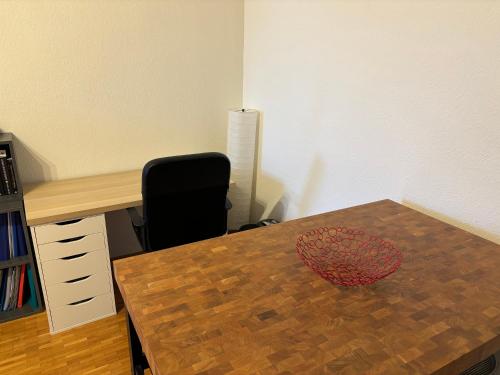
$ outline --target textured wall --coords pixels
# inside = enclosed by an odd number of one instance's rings
[[[254,215],[292,218],[384,198],[397,200],[500,242],[500,78],[500,2],[483,0],[471,1],[310,1],[246,0],[245,5],[244,106],[262,109],[261,150]]]
[[[174,154],[225,149],[227,108],[241,106],[242,82],[243,0],[99,1],[83,1],[0,1],[0,128],[4,131],[13,131],[20,141],[18,156],[22,176],[25,181],[65,178],[139,168],[150,158]]]

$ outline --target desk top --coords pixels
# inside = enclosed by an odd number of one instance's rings
[[[93,215],[115,210],[138,206],[142,204],[141,184],[142,170],[134,170],[125,172],[62,180],[52,181],[26,185],[24,189],[24,199],[27,224],[31,226],[72,219],[80,217]]]
[[[387,200],[221,237],[166,250],[114,261],[115,277],[154,374],[183,373],[200,373],[209,369],[214,373],[274,373],[397,374],[406,373],[445,374],[458,373],[500,349],[500,284],[498,280],[500,265],[500,246],[391,201]],[[385,279],[366,287],[338,287],[322,279],[306,267],[296,255],[295,241],[298,234],[317,227],[339,225],[360,228],[393,242],[402,250],[404,259],[400,269]]]

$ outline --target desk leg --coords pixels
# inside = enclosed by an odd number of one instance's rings
[[[127,327],[129,343],[131,366],[131,375],[144,375],[144,369],[150,368],[145,356],[143,353],[141,344],[132,322],[127,311],[126,314]]]

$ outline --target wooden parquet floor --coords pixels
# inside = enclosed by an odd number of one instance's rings
[[[126,323],[125,322],[125,310],[121,301],[117,301],[118,314],[95,322],[54,335],[49,334],[47,317],[45,312],[9,322],[0,324],[0,374],[5,375],[14,374],[18,375],[33,374],[63,374],[67,375],[86,374],[111,374],[115,375],[130,374],[130,365]]]

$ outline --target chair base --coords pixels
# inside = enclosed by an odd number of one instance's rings
[[[127,311],[126,315],[127,327],[129,343],[129,348],[131,364],[131,373],[134,375],[144,375],[144,370],[150,367],[146,357],[142,350],[141,344],[134,327],[129,315]]]

